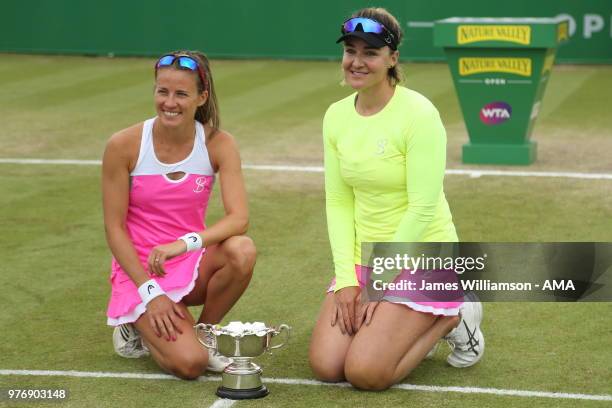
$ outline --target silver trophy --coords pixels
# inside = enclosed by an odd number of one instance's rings
[[[261,398],[269,394],[269,390],[262,384],[261,377],[262,369],[250,360],[272,350],[283,346],[288,342],[290,327],[282,323],[278,328],[267,327],[262,323],[245,330],[237,330],[235,325],[233,329],[231,324],[243,324],[239,322],[233,322],[225,327],[201,323],[195,326],[196,336],[200,343],[206,347],[217,351],[224,356],[232,358],[233,362],[225,368],[222,374],[222,383],[216,393],[219,397],[235,400]],[[284,342],[272,346],[272,338],[284,332],[285,334]]]

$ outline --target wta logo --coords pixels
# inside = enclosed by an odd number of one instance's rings
[[[510,105],[504,102],[493,102],[485,105],[480,111],[480,118],[482,122],[488,125],[497,125],[503,123],[511,118],[512,108]]]

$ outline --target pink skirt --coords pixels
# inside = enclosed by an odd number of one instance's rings
[[[136,285],[122,269],[114,258],[112,264],[110,281],[112,289],[107,311],[107,324],[111,326],[135,322],[146,310],[139,295]],[[198,274],[199,265],[205,249],[189,252],[163,263],[166,274],[163,278],[152,274],[148,275],[156,281],[172,301],[178,302],[193,290]],[[146,271],[148,266],[143,265]]]
[[[399,293],[386,293],[382,300],[396,304],[401,304],[413,310],[420,312],[429,313],[442,316],[457,316],[464,301],[426,301],[431,296],[422,294],[417,291],[411,291],[409,296],[406,292],[394,291]],[[355,272],[360,288],[366,287],[367,278],[371,272],[371,268],[355,264]],[[335,291],[336,278],[334,277],[327,289],[327,293]],[[419,287],[422,277],[417,273],[414,277],[415,282]]]

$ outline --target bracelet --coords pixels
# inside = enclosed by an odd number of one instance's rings
[[[191,232],[191,233],[184,234],[186,235],[180,237],[179,239],[185,242],[187,247],[187,251],[194,251],[202,248],[203,246],[203,241],[201,237],[198,233],[194,232]]]
[[[144,283],[138,288],[138,292],[145,306],[152,300],[157,297],[166,294],[163,290],[159,285],[154,279],[150,279],[150,280]]]

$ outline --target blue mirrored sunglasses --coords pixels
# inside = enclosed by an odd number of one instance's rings
[[[161,67],[173,66],[174,62],[178,60],[178,66],[182,68],[197,72],[205,88],[206,88],[206,83],[204,73],[202,69],[196,60],[190,56],[186,55],[179,55],[169,54],[161,57],[158,61],[155,66],[156,70]]]
[[[386,42],[393,45],[395,49],[396,43],[395,36],[381,23],[373,19],[362,17],[355,17],[347,20],[342,24],[341,31],[342,34],[346,34],[358,31],[377,34],[381,35]]]

